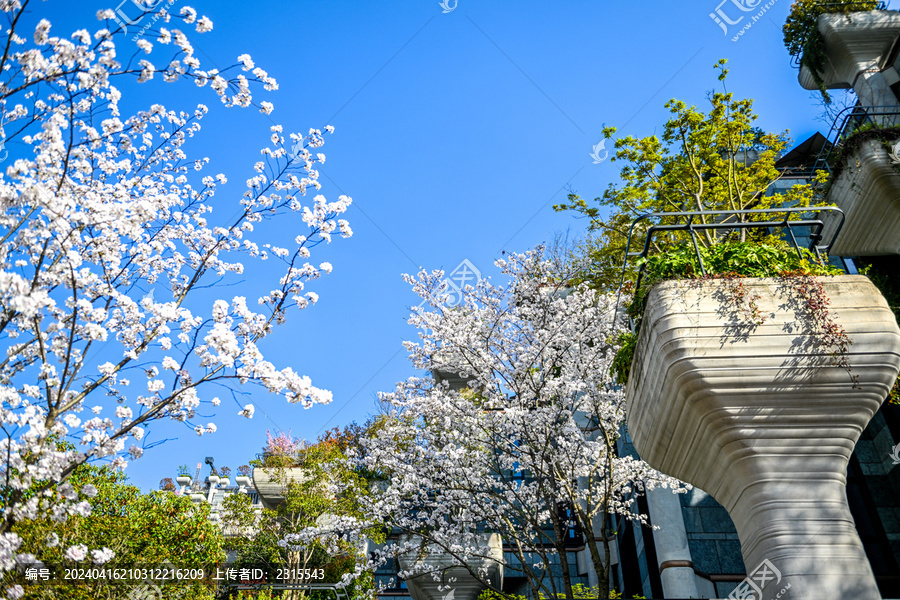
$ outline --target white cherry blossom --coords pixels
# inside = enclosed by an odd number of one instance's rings
[[[332,268],[315,268],[307,259],[338,227],[351,202],[350,197],[306,199],[306,190],[321,188],[312,153],[326,142],[319,129],[285,135],[280,125],[260,134],[264,161],[230,177],[211,171],[212,159],[193,154],[191,144],[209,110],[206,105],[170,107],[153,101],[139,84],[152,79],[178,86],[192,80],[227,107],[263,106],[270,113],[275,105],[256,96],[277,89],[278,82],[243,53],[232,66],[220,69],[203,63],[187,35],[211,30],[212,22],[188,6],[171,15],[161,5],[144,12],[136,51],[117,48],[135,33],[122,25],[113,9],[100,10],[95,30],[80,29],[66,36],[40,15],[41,4],[1,2],[7,23],[0,100],[6,146],[11,152],[0,173],[0,423],[0,475],[7,490],[0,512],[0,573],[13,567],[16,555],[31,552],[10,530],[16,519],[47,517],[57,520],[89,512],[90,504],[63,483],[78,465],[97,460],[119,469],[144,454],[145,434],[158,419],[171,419],[210,434],[216,431],[215,423],[193,423],[201,405],[218,405],[211,392],[230,385],[252,385],[306,407],[331,401],[331,394],[292,369],[266,360],[264,339],[316,296],[305,288]],[[267,256],[269,243],[278,270],[264,288],[211,301],[205,288],[242,280],[242,274]],[[74,545],[66,551],[71,560],[85,560],[89,549]],[[91,550],[94,562],[105,562],[107,549]],[[72,441],[74,449],[59,449],[57,439]],[[239,412],[251,418],[255,407],[247,404]]]
[[[538,250],[496,262],[510,282],[497,286],[484,279],[462,291],[460,302],[450,309],[441,302],[442,271],[424,272],[406,279],[431,310],[414,310],[408,321],[419,329],[419,341],[405,343],[414,366],[435,376],[412,377],[381,398],[388,409],[358,463],[386,480],[370,504],[371,521],[388,522],[410,536],[380,551],[381,559],[408,552],[419,559],[399,575],[407,577],[433,571],[422,544],[439,549],[487,585],[487,572],[470,566],[491,555],[481,531],[500,532],[505,546],[524,564],[537,564],[523,572],[534,596],[556,597],[571,590],[555,589],[549,566],[570,560],[565,548],[567,528],[577,525],[584,532],[589,558],[603,586],[608,579],[608,513],[645,522],[635,508],[638,493],[657,486],[681,489],[679,482],[657,472],[627,452],[620,443],[625,424],[624,394],[611,380],[609,369],[617,347],[613,341],[622,324],[613,322],[616,297],[583,287],[567,289]]]

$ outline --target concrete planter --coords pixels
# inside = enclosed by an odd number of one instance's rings
[[[846,166],[833,183],[829,191],[827,201],[840,207],[846,215],[845,223],[831,250],[831,254],[839,256],[870,256],[900,254],[900,173],[897,166],[892,163],[888,153],[880,140],[868,140],[850,157]],[[829,222],[824,232],[824,239],[829,239],[837,222]]]
[[[427,565],[430,571],[437,571],[441,573],[440,580],[435,581],[430,572],[405,580],[413,600],[440,600],[449,594],[448,587],[453,590],[453,600],[475,600],[485,588],[465,567],[458,566],[458,562],[453,557],[439,549],[426,546],[415,554],[411,552],[397,557],[402,569],[408,570],[417,565]],[[501,589],[503,581],[503,551],[501,535],[495,534],[483,534],[483,545],[489,546],[489,558],[472,559],[468,564],[474,570],[483,568],[487,570],[487,578],[495,588]],[[402,535],[399,541],[404,543],[414,539],[407,535]]]
[[[284,500],[284,494],[290,481],[301,482],[305,480],[302,468],[258,467],[253,470],[253,484],[257,491],[261,502],[265,508],[274,509]]]
[[[770,578],[761,597],[774,597],[788,581],[793,597],[875,599],[881,598],[848,507],[846,493],[847,463],[860,434],[884,400],[900,369],[900,330],[883,297],[865,276],[818,278],[831,302],[829,311],[853,342],[846,355],[859,386],[855,389],[846,370],[832,364],[832,357],[822,353],[818,337],[789,307],[797,292],[777,279],[743,279],[743,286],[756,295],[760,311],[768,320],[754,327],[726,300],[731,293],[725,281],[672,281],[659,284],[650,293],[627,388],[628,422],[634,445],[643,459],[661,471],[703,488],[728,510],[739,533],[745,565],[751,575],[766,559],[782,574],[778,585]]]
[[[438,369],[432,369],[432,375],[436,383],[441,384],[446,381],[449,386],[449,389],[456,391],[460,391],[468,387],[471,376],[463,377],[458,373],[450,371]]]
[[[819,72],[827,89],[843,89],[853,87],[859,96],[861,105],[875,106],[896,104],[897,100],[889,88],[895,80],[892,66],[885,71],[881,67],[888,59],[895,42],[900,36],[900,13],[886,9],[844,14],[833,13],[820,15],[818,19],[818,28],[824,40],[828,61]],[[818,87],[809,69],[805,67],[800,69],[799,82],[806,89],[815,91]]]

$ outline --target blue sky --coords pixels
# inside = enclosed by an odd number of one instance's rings
[[[757,11],[738,11],[739,0],[612,2],[601,0],[560,2],[459,0],[447,13],[437,0],[244,2],[228,0],[184,2],[214,20],[212,33],[190,35],[202,61],[226,67],[245,52],[279,81],[280,90],[255,97],[276,104],[270,119],[254,109],[224,109],[207,90],[195,90],[191,84],[164,85],[155,81],[139,89],[133,108],[154,100],[185,111],[204,101],[212,108],[192,151],[210,157],[213,171],[227,174],[236,197],[266,142],[272,120],[292,132],[332,124],[337,130],[326,142],[322,193],[334,200],[341,192],[355,199],[348,216],[355,236],[316,249],[314,259],[333,262],[335,272],[309,287],[321,295],[319,304],[296,315],[262,347],[272,361],[311,376],[315,385],[334,391],[334,403],[307,409],[253,391],[256,416],[248,422],[236,415],[237,407],[224,402],[215,418],[219,432],[202,438],[172,422],[153,426],[150,440],[170,439],[128,466],[130,481],[150,490],[183,463],[193,467],[207,455],[232,468],[250,461],[265,442],[267,429],[313,439],[325,428],[363,420],[373,412],[374,395],[415,374],[400,343],[416,336],[406,321],[410,306],[419,302],[400,277],[421,267],[451,270],[466,258],[487,277],[498,273],[492,262],[504,251],[524,251],[569,228],[574,236],[583,232],[585,222],[552,210],[570,188],[592,199],[617,179],[619,163],[594,163],[590,154],[604,126],[618,126],[620,135],[644,136],[660,132],[667,117],[663,104],[673,97],[704,107],[706,92],[718,85],[712,65],[718,58],[729,58],[728,89],[740,97],[753,97],[761,128],[785,131],[798,143],[819,129],[827,131],[816,102],[801,88],[782,43],[781,31],[791,0],[776,0],[755,23],[750,20],[768,3],[742,0]],[[52,20],[55,35],[81,28],[97,29],[95,12],[109,3],[48,1],[34,4],[35,12]],[[725,33],[709,15],[718,8],[732,20],[745,16]],[[752,24],[735,42],[731,39],[746,24]],[[120,40],[120,53],[134,43]]]

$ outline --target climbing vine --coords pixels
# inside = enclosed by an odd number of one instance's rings
[[[834,319],[832,314],[829,310],[830,301],[821,282],[804,271],[787,271],[780,274],[780,278],[784,284],[790,285],[797,296],[798,304],[794,309],[800,315],[800,319],[810,324],[812,330],[820,334],[819,344],[827,350],[832,358],[832,364],[847,370],[854,389],[860,389],[858,375],[853,373],[847,354],[849,346],[853,343],[842,326]]]

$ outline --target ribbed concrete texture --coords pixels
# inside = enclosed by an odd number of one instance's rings
[[[823,14],[818,19],[818,28],[823,38],[827,55],[827,62],[820,73],[827,89],[839,89],[853,87],[860,99],[860,104],[870,106],[893,105],[898,101],[890,89],[888,81],[882,73],[896,41],[900,35],[900,12],[874,10],[863,12],[854,12],[846,14]],[[800,69],[799,82],[805,89],[814,90],[819,89],[808,68],[804,67]]]
[[[766,319],[762,325],[752,325],[735,302],[735,284],[720,280],[664,282],[651,291],[627,388],[628,424],[638,454],[655,468],[704,489],[729,511],[740,536],[744,561],[751,578],[761,564],[765,571],[753,580],[766,600],[790,585],[780,599],[881,599],[847,505],[846,486],[847,463],[861,432],[883,402],[900,369],[900,329],[880,292],[863,276],[816,277],[830,300],[829,313],[853,341],[846,354],[852,373],[834,363],[803,311],[796,287],[779,279],[738,279]],[[851,383],[851,374],[859,379],[857,388]]]
[[[417,552],[399,556],[400,566],[404,569],[410,569],[416,564],[428,565],[430,571],[438,575],[437,579],[429,573],[405,580],[413,600],[441,600],[445,598],[456,600],[475,600],[486,587],[466,568],[459,566],[459,561],[450,555],[429,545]],[[503,581],[503,556],[502,539],[499,534],[483,534],[483,545],[488,546],[489,550],[487,557],[470,559],[466,564],[477,572],[481,569],[486,569],[486,578],[495,588],[501,589]],[[399,542],[404,543],[411,538],[402,535]]]
[[[255,467],[252,474],[254,486],[259,494],[260,500],[265,508],[274,509],[284,500],[284,494],[290,482],[301,482],[305,480],[302,468]]]
[[[900,172],[892,163],[888,152],[880,140],[870,140],[862,143],[849,159],[847,164],[830,188],[827,201],[836,205],[844,211],[846,218],[844,225],[831,250],[831,254],[839,256],[872,256],[900,254]],[[828,219],[823,239],[830,240],[838,219]]]

